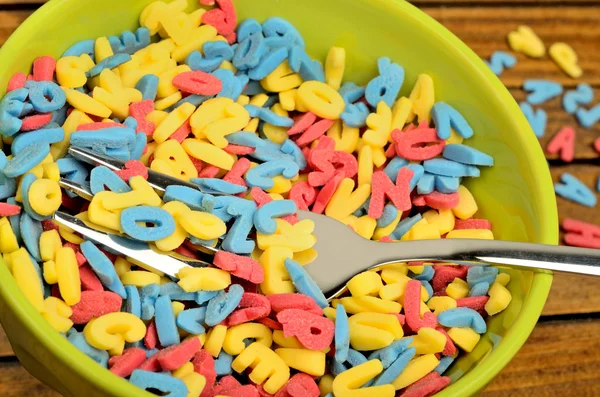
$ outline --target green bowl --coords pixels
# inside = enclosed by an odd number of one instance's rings
[[[496,161],[495,166],[469,185],[480,206],[479,216],[491,220],[497,239],[556,244],[558,237],[557,211],[550,174],[541,148],[521,111],[507,90],[474,52],[441,25],[407,2],[390,0],[236,0],[239,19],[252,17],[261,21],[272,16],[280,16],[292,22],[304,36],[310,55],[323,60],[332,45],[345,47],[347,51],[346,79],[365,84],[376,72],[376,59],[386,55],[406,69],[406,78],[401,94],[408,95],[419,73],[428,73],[435,80],[436,100],[444,100],[458,109],[471,124],[476,134],[469,144],[492,155]],[[66,397],[123,396],[151,396],[100,367],[51,328],[26,300],[14,282],[6,266],[0,262],[0,320],[19,359],[28,371]],[[0,86],[3,91],[14,72],[29,72],[34,58],[43,55],[59,56],[76,41],[110,35],[137,28],[140,11],[153,0],[51,0],[25,21],[0,50]],[[462,377],[438,396],[466,396],[475,394],[489,383],[515,355],[535,326],[549,292],[552,274],[510,271],[513,300],[507,310],[489,321],[489,329],[474,351],[456,362],[449,372],[453,380]],[[191,10],[199,1],[189,0]]]

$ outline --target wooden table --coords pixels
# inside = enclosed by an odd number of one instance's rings
[[[416,4],[451,30],[481,56],[488,58],[495,50],[507,50],[506,35],[522,23],[531,26],[548,46],[557,40],[569,43],[577,52],[585,76],[578,81],[568,78],[549,59],[535,60],[519,55],[517,67],[504,73],[502,79],[518,101],[524,100],[524,93],[519,89],[525,78],[546,78],[558,81],[568,89],[580,82],[588,82],[598,91],[600,84],[600,2],[596,0],[421,0]],[[600,279],[571,276],[557,276],[540,322],[526,344],[516,357],[482,395],[486,397],[513,396],[600,396]],[[593,141],[600,136],[600,124],[588,130],[578,127],[574,119],[562,110],[558,98],[542,106],[548,113],[549,120],[546,136],[540,141],[544,146],[555,133],[566,124],[576,126],[577,133],[576,158],[571,164],[564,164],[554,156],[549,156],[553,179],[557,180],[562,173],[567,172],[577,176],[590,187],[595,186],[598,175],[598,154],[592,147]],[[57,393],[42,385],[25,371],[14,356],[3,332],[0,329],[0,396],[7,397],[35,396],[40,397],[58,397]],[[44,0],[0,0],[0,44],[4,42],[16,27],[41,4]],[[597,210],[584,207],[559,198],[558,202],[560,218],[570,217],[600,224],[600,214]]]

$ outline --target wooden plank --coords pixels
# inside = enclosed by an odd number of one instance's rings
[[[0,325],[0,358],[13,356],[14,354],[7,337],[2,327]]]
[[[0,45],[2,45],[14,31],[33,11],[27,11],[21,10],[19,11],[0,11]]]
[[[551,169],[552,180],[556,183],[560,181],[560,176],[566,172],[575,176],[589,188],[596,193],[596,197],[600,199],[600,196],[596,190],[597,181],[600,174],[600,166],[589,164],[566,164],[568,165],[553,166]],[[595,208],[590,208],[576,203],[561,197],[557,195],[557,200],[560,222],[565,218],[569,217],[600,225],[600,212]]]
[[[0,0],[0,5],[40,5],[44,4],[47,0]]]
[[[539,396],[550,397],[557,396],[600,396],[600,320],[546,323],[539,323],[524,346],[511,362],[479,397]]]
[[[597,159],[600,155],[594,148],[594,141],[600,137],[600,122],[590,128],[585,128],[579,125],[575,116],[567,113],[562,106],[562,95],[542,104],[534,106],[534,110],[540,108],[546,111],[548,119],[545,135],[540,139],[540,143],[546,152],[547,145],[559,130],[568,125],[574,128],[576,132],[575,151],[575,159],[584,160]],[[520,103],[524,101],[528,93],[519,88],[511,88],[510,91],[516,101]],[[546,153],[547,159],[559,159],[559,155]]]
[[[44,385],[32,376],[21,366],[17,360],[0,363],[0,395],[3,397],[15,397],[30,396],[28,395],[39,397],[60,397],[60,394],[59,394],[50,388]]]
[[[584,70],[584,74],[580,81],[568,77],[547,57],[540,59],[532,59],[517,53],[518,63],[514,68],[504,72],[500,78],[508,87],[520,87],[525,78],[538,78],[551,79],[572,87],[582,80],[594,85],[600,84],[600,29],[597,29],[597,24],[600,19],[600,7],[565,6],[561,7],[540,6],[540,7],[426,7],[421,8],[453,32],[482,57],[487,58],[496,50],[509,50],[506,38],[508,33],[523,24],[530,25],[548,47],[556,41],[563,41],[572,46],[579,56],[579,62]]]
[[[597,298],[600,287],[600,277],[574,275],[557,273],[554,278],[551,291],[541,316],[575,314],[600,313],[600,302]]]
[[[555,315],[581,313],[600,313],[600,301],[597,297],[597,293],[600,289],[600,278],[563,274],[556,274],[550,294],[542,315]],[[562,173],[567,172],[575,176],[595,191],[596,183],[600,170],[597,166],[586,164],[570,164],[568,165],[551,167],[551,172],[554,182],[558,182]],[[557,201],[559,213],[559,220],[569,217],[600,225],[600,212],[595,208],[589,208],[557,196]],[[563,234],[561,231],[561,241]]]

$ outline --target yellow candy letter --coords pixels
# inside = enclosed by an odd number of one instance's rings
[[[284,360],[268,347],[258,342],[254,342],[245,349],[232,363],[232,367],[236,372],[241,373],[249,367],[253,369],[249,376],[250,380],[257,384],[262,384],[265,391],[272,394],[277,393],[286,383],[289,379],[290,375],[289,367],[285,364]]]

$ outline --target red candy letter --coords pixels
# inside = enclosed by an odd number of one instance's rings
[[[404,306],[406,323],[415,334],[420,329],[424,327],[427,328],[435,328],[438,324],[436,315],[428,311],[425,313],[422,320],[420,315],[421,295],[422,284],[417,280],[412,280],[407,283],[404,300]]]
[[[122,299],[118,294],[107,291],[82,291],[80,302],[73,306],[72,307],[73,314],[70,318],[74,324],[87,324],[92,318],[100,317],[106,314],[120,311],[122,303]]]
[[[135,160],[131,160],[126,162],[122,170],[115,172],[120,178],[126,182],[130,179],[135,176],[140,176],[147,180],[148,178],[148,170],[142,162]]]
[[[158,336],[155,322],[153,321],[148,324],[146,334],[144,338],[144,342],[145,346],[149,349],[153,349],[157,347],[158,343]]]
[[[440,327],[436,328],[436,330],[446,336],[446,343],[443,351],[441,353],[445,356],[453,356],[457,353],[457,349],[455,345],[450,337],[447,333],[444,328]]]
[[[306,182],[300,182],[293,186],[289,194],[289,198],[295,202],[299,210],[309,211],[309,206],[313,204],[316,198],[316,189],[310,185]]]
[[[191,360],[201,348],[201,342],[196,336],[185,341],[178,345],[171,346],[156,353],[156,357],[162,369],[168,371],[175,370]]]
[[[560,152],[560,157],[563,161],[567,162],[571,162],[574,157],[575,143],[575,138],[576,134],[574,129],[570,126],[566,126],[559,131],[552,139],[547,146],[547,152],[551,154],[556,154]]]
[[[296,309],[306,311],[318,315],[322,315],[322,310],[313,299],[305,295],[293,293],[289,293],[287,294],[278,294],[266,296],[270,303],[273,311],[277,313],[287,309]]]
[[[402,394],[402,397],[421,397],[432,396],[446,387],[450,384],[451,380],[449,377],[439,375],[437,372],[432,372],[407,388],[405,390]]]
[[[331,160],[334,165],[340,165],[340,167],[336,167],[336,172],[343,174],[345,178],[352,178],[357,175],[358,171],[358,163],[355,157],[351,154],[346,152],[340,151],[335,151]]]
[[[274,396],[277,397],[318,397],[320,394],[320,390],[314,379],[310,376],[304,373],[298,373],[289,379],[288,383]]]
[[[45,114],[40,114],[27,117],[23,119],[21,129],[22,132],[33,131],[39,129],[48,124],[52,121],[52,113],[43,113]]]
[[[255,284],[260,283],[264,281],[264,273],[260,264],[251,258],[238,255],[224,251],[218,251],[215,255],[213,264],[221,269],[229,272],[237,277],[247,280]]]
[[[381,217],[385,203],[385,196],[389,197],[398,210],[405,211],[411,209],[410,190],[410,181],[414,174],[409,168],[402,168],[398,174],[395,186],[391,181],[385,172],[381,171],[375,172],[372,179],[372,193],[368,215],[375,220]]]
[[[458,193],[445,194],[435,191],[427,195],[423,196],[426,204],[432,208],[438,210],[455,208],[459,203],[459,197]]]
[[[81,283],[83,291],[93,291],[100,292],[104,291],[103,287],[100,281],[93,270],[89,265],[84,265],[79,268],[79,270]]]
[[[231,0],[216,0],[221,9],[214,9],[203,14],[202,17],[202,22],[205,24],[210,25],[216,28],[219,34],[223,35],[231,45],[236,39],[235,29],[237,22],[236,12]],[[206,5],[210,5],[214,4],[214,0],[200,0],[200,3]]]
[[[205,350],[200,350],[193,359],[192,362],[194,366],[194,371],[199,374],[204,376],[206,380],[206,384],[200,396],[201,397],[208,397],[213,395],[213,389],[216,378],[216,372],[214,366],[215,366],[213,357]]]
[[[296,142],[299,147],[305,146],[314,141],[318,139],[322,136],[330,129],[334,122],[333,120],[323,119],[309,127],[304,133]]]
[[[54,58],[50,56],[43,56],[36,59],[33,64],[33,79],[36,81],[53,81],[55,69],[56,69],[56,62]]]
[[[285,337],[295,336],[304,347],[311,350],[322,350],[330,346],[334,335],[334,325],[332,321],[324,317],[298,309],[287,309],[277,314],[277,320],[283,325],[283,329]]]
[[[19,72],[14,75],[11,78],[8,84],[7,91],[8,92],[10,92],[17,89],[24,88],[27,80],[27,75],[21,72]]]
[[[108,363],[110,368],[110,371],[116,375],[125,378],[131,375],[133,371],[146,361],[146,353],[144,350],[137,348],[131,348],[125,350],[121,356],[115,356],[110,358]]]
[[[587,248],[593,248],[600,249],[600,227],[592,224],[568,218],[562,222],[562,228],[567,232],[564,238],[564,240],[567,245]]]
[[[469,297],[458,299],[456,301],[458,307],[466,307],[472,309],[481,313],[485,313],[484,310],[485,305],[490,298],[487,296],[475,296],[473,297]]]
[[[146,116],[154,110],[154,103],[151,99],[139,102],[130,104],[130,114],[138,123],[136,133],[143,132],[148,136],[152,136],[156,128],[155,124],[147,120]]]
[[[244,181],[243,176],[250,168],[251,162],[246,158],[240,158],[234,165],[230,171],[224,176],[223,180],[228,182],[242,186],[247,187],[245,180]]]
[[[238,306],[238,310],[234,311],[227,319],[227,323],[229,327],[240,324],[264,318],[268,316],[271,311],[271,305],[269,301],[265,296],[255,293],[251,293],[245,292]]]
[[[443,152],[445,145],[445,140],[438,139],[436,130],[425,125],[421,124],[418,128],[405,132],[398,130],[392,131],[392,138],[396,144],[396,151],[398,155],[405,159],[412,161],[419,161],[431,159],[439,155]]]
[[[240,382],[236,380],[233,376],[229,375],[222,378],[216,386],[214,387],[212,395],[217,396],[240,397],[260,397],[259,393],[254,385],[246,385],[242,386]]]
[[[336,174],[333,178],[326,183],[318,194],[313,207],[312,212],[320,214],[324,213],[325,208],[329,202],[344,178],[342,174]]]
[[[456,219],[455,224],[454,230],[471,229],[486,229],[491,230],[491,224],[488,220],[482,219],[468,219],[466,220]]]
[[[317,121],[317,117],[314,113],[308,112],[295,119],[295,123],[288,131],[288,135],[293,135],[301,133],[305,131]]]
[[[452,282],[453,282],[455,278],[466,279],[468,268],[467,266],[459,266],[442,265],[433,267],[435,272],[431,282],[432,287],[435,293],[444,291],[447,286]]]
[[[200,71],[193,71],[189,72],[185,72],[180,74],[173,79],[172,84],[176,87],[185,92],[188,92],[192,94],[212,96],[220,93],[222,89],[222,82],[216,77],[210,74]]]
[[[335,173],[335,168],[332,163],[333,156],[334,152],[327,150],[312,150],[308,158],[308,162],[314,171],[310,172],[308,176],[308,182],[310,186],[316,187],[324,185],[334,177]]]
[[[17,215],[21,212],[21,207],[17,205],[13,205],[8,203],[0,203],[0,215],[1,217]]]

